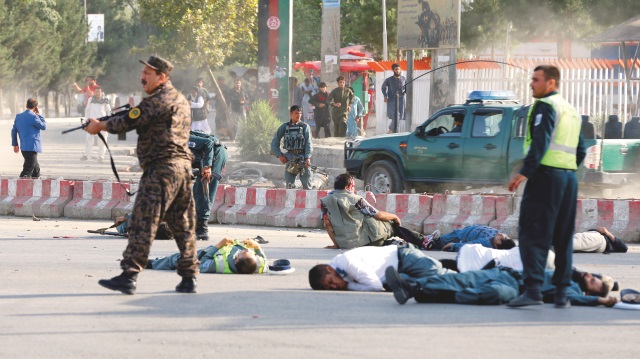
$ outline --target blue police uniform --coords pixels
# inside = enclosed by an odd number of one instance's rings
[[[556,268],[551,282],[558,287],[566,287],[570,286],[572,267],[572,240],[575,224],[578,179],[575,172],[586,155],[582,137],[580,133],[581,119],[576,110],[563,99],[555,91],[536,101],[529,111],[525,144],[526,157],[520,173],[528,179],[522,199],[519,220],[519,234],[520,250],[524,271],[524,283],[528,290],[527,294],[540,293],[539,289],[545,281],[545,265],[549,249],[552,243],[556,254],[555,263]],[[537,301],[541,298],[531,298]]]
[[[201,169],[206,166],[211,167],[212,175],[208,185],[209,188],[209,197],[205,195],[203,186],[208,184],[202,182],[201,170],[196,177],[193,187],[193,192],[196,208],[197,225],[196,232],[198,238],[204,240],[208,239],[207,231],[207,223],[210,217],[211,207],[214,202],[219,182],[222,178],[222,172],[226,164],[228,158],[228,154],[226,148],[214,135],[210,135],[203,132],[191,131],[189,139],[189,147],[195,158],[192,167]]]

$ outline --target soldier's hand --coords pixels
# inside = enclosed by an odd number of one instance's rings
[[[388,99],[386,97],[384,100],[384,103],[387,103]]]
[[[89,133],[94,135],[98,133],[102,130],[103,130],[103,125],[101,122],[94,118],[90,118],[86,121],[88,121],[86,128],[85,126],[85,131]]]
[[[609,296],[605,298],[598,298],[598,301],[599,303],[608,307],[612,307],[617,303],[617,299],[615,297]]]
[[[308,168],[311,164],[310,158],[306,158],[308,159],[305,159],[305,168]]]
[[[115,221],[115,225],[117,226],[121,224],[126,221],[126,218],[123,216],[118,216]]]
[[[451,251],[452,243],[450,243],[446,245],[442,248],[442,251]]]
[[[336,107],[340,107],[341,105],[341,103],[340,102],[336,102],[332,104]]]
[[[209,183],[212,177],[212,172],[211,167],[204,167],[201,172],[202,182],[205,183]]]
[[[321,103],[317,106],[319,106],[321,108],[325,107],[325,105]]]
[[[283,164],[287,163],[287,159],[283,156],[282,155],[278,157],[282,164]]]
[[[219,249],[227,245],[233,244],[234,242],[234,240],[233,239],[225,238],[223,239],[215,246]]]
[[[19,151],[19,146],[13,146],[13,149],[14,153],[18,153]]]

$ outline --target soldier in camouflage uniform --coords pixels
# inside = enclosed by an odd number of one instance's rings
[[[279,127],[271,143],[271,151],[283,164],[287,164],[285,172],[285,179],[287,187],[294,187],[296,178],[299,174],[304,189],[311,189],[311,172],[309,168],[311,163],[312,147],[312,139],[310,127],[309,125],[301,121],[302,112],[300,106],[295,105],[290,108],[290,120]],[[288,151],[284,155],[280,148],[280,143],[283,138],[283,148]]]
[[[166,60],[152,55],[145,63],[141,75],[142,88],[149,96],[127,114],[115,117],[103,122],[90,118],[86,131],[94,135],[103,129],[113,134],[136,130],[138,134],[137,155],[144,172],[141,178],[128,231],[129,241],[121,262],[122,274],[111,279],[98,281],[101,286],[128,294],[135,294],[137,274],[146,268],[152,240],[155,236],[159,224],[163,219],[172,231],[181,255],[176,271],[183,278],[175,291],[186,293],[195,293],[199,262],[196,255],[195,234],[195,207],[192,195],[192,155],[188,146],[191,120],[189,103],[182,94],[173,87],[169,78],[173,65]]]

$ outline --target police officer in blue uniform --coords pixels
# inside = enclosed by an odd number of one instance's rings
[[[204,240],[208,240],[208,228],[207,224],[209,219],[212,205],[215,199],[219,181],[222,179],[222,172],[226,164],[228,157],[227,149],[215,136],[199,131],[191,131],[189,139],[189,147],[195,158],[192,167],[200,171],[196,171],[196,177],[193,187],[193,193],[196,209],[196,233],[197,239]]]
[[[528,179],[522,199],[519,220],[519,233],[520,251],[524,269],[524,283],[526,288],[523,294],[511,301],[508,305],[514,307],[542,304],[541,286],[544,281],[544,268],[548,252],[552,243],[556,254],[555,268],[551,283],[556,286],[555,299],[555,307],[565,308],[570,306],[566,288],[570,285],[572,269],[572,240],[575,224],[578,180],[575,172],[586,155],[581,132],[581,119],[576,110],[558,94],[560,74],[556,66],[542,65],[535,68],[530,85],[536,100],[529,110],[524,148],[526,155],[522,169],[509,181],[509,189],[514,192],[522,182]]]
[[[290,107],[290,120],[279,127],[271,143],[271,152],[284,164],[286,164],[285,177],[286,184],[288,188],[293,187],[298,174],[304,189],[311,189],[311,172],[309,168],[311,163],[312,147],[311,139],[312,139],[310,127],[308,124],[301,121],[302,112],[300,106],[295,105]],[[282,140],[284,149],[288,151],[284,154],[280,148],[281,139]]]

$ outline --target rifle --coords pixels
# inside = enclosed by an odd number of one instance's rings
[[[286,170],[291,173],[296,175],[300,173],[305,167],[305,162],[303,158],[297,157],[298,158],[293,158],[288,161],[286,165]],[[318,166],[312,165],[308,165],[310,170],[326,177],[329,177],[329,173],[320,169]]]
[[[130,104],[126,104],[112,110],[110,115],[105,116],[97,119],[99,121],[107,121],[113,117],[123,115],[129,112],[132,108]],[[73,131],[80,130],[84,130],[88,125],[88,120],[80,119],[81,125],[77,127],[62,131],[62,135]],[[116,112],[113,112],[120,109],[123,110]]]
[[[121,187],[124,189],[128,196],[132,196],[137,192],[131,193],[129,189],[123,186],[122,182],[116,169],[112,154],[108,145],[103,135],[98,131],[97,135],[104,144],[108,152],[110,157],[111,167],[114,174]],[[131,110],[132,107],[129,103],[124,105],[116,108],[111,111],[111,115],[106,116],[96,119],[99,121],[106,121],[114,117],[126,114]],[[81,117],[81,126],[66,130],[61,132],[64,134],[74,131],[82,129],[83,130],[88,126],[89,120],[84,121]],[[121,109],[121,111],[115,112],[113,111]]]

